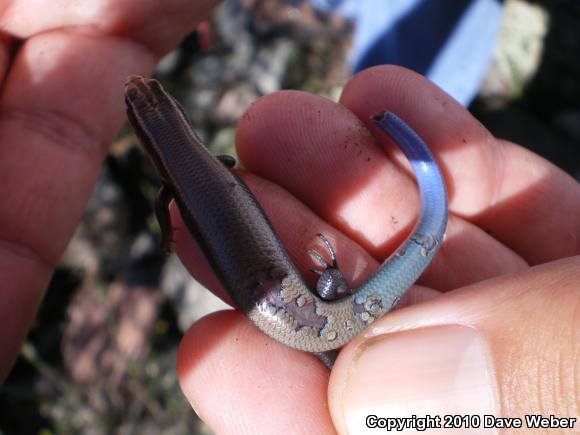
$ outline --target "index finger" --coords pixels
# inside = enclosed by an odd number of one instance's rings
[[[379,66],[365,71],[354,77],[344,89],[340,102],[351,110],[372,131],[376,130],[369,117],[380,110],[391,110],[398,114],[423,137],[437,156],[448,185],[450,211],[474,223],[533,264],[541,263],[580,253],[580,185],[570,176],[549,162],[521,147],[495,138],[465,109],[451,97],[423,77],[404,69],[391,66]],[[378,140],[384,140],[383,136],[376,134]]]

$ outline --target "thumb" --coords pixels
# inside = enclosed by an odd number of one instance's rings
[[[378,321],[342,351],[332,371],[329,389],[329,404],[334,424],[341,434],[375,433],[377,428],[422,430],[424,424],[440,431],[446,424],[457,433],[495,433],[508,425],[530,431],[535,423],[538,428],[566,428],[567,432],[580,429],[580,256],[534,267],[520,274],[485,281],[441,296],[428,302],[399,310]],[[432,419],[420,419],[428,414]]]

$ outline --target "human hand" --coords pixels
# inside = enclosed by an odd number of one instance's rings
[[[109,145],[125,117],[123,98],[124,83],[128,75],[150,70],[158,58],[179,42],[218,1],[195,2],[180,0],[168,2],[144,2],[136,0],[83,1],[55,1],[11,0],[0,5],[0,28],[3,32],[0,49],[0,72],[2,91],[0,98],[0,172],[2,176],[0,195],[5,205],[0,214],[0,280],[2,287],[0,294],[0,381],[6,376],[19,350],[54,268],[79,221]]]
[[[580,188],[577,182],[553,165],[521,147],[494,138],[468,112],[427,80],[399,67],[377,67],[356,75],[345,88],[339,104],[301,92],[281,92],[265,97],[251,107],[237,126],[238,155],[247,172],[240,173],[266,210],[289,253],[305,277],[313,266],[304,250],[314,245],[319,231],[332,240],[343,272],[353,286],[360,284],[410,231],[418,209],[416,189],[402,156],[371,123],[370,116],[382,110],[393,111],[413,127],[432,148],[444,172],[449,193],[450,216],[446,238],[434,261],[406,299],[411,306],[388,314],[343,349],[329,379],[327,370],[311,355],[289,349],[266,337],[235,311],[212,314],[195,324],[183,339],[178,358],[178,371],[184,392],[200,416],[219,433],[270,433],[280,431],[292,433],[357,433],[363,428],[365,415],[374,413],[381,417],[456,414],[484,414],[522,418],[526,414],[578,417],[580,342],[580,256],[580,205]],[[176,250],[194,274],[223,297],[223,291],[186,231],[176,231]],[[175,210],[171,211],[175,227],[184,228]],[[387,146],[390,159],[374,142]]]

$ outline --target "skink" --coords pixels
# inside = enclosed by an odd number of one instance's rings
[[[420,213],[413,231],[403,244],[361,285],[348,296],[332,301],[325,300],[308,288],[277,237],[263,210],[243,181],[228,169],[232,162],[212,156],[202,144],[179,103],[163,89],[157,80],[132,75],[126,86],[125,98],[130,122],[162,179],[158,215],[162,227],[169,228],[167,212],[168,201],[173,197],[188,229],[199,244],[223,286],[241,311],[264,333],[288,346],[308,352],[325,352],[341,347],[371,323],[390,310],[418,278],[431,261],[442,241],[447,223],[447,198],[444,181],[433,156],[427,146],[415,132],[393,113],[385,112],[372,117],[375,124],[395,141],[410,161],[420,191]]]

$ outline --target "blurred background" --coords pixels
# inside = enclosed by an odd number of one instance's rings
[[[376,64],[395,63],[423,73],[462,103],[495,135],[526,146],[580,179],[580,3],[576,0],[527,1],[523,0],[227,0],[173,51],[160,62],[154,74],[182,102],[211,152],[234,154],[235,125],[248,106],[260,96],[282,89],[300,89],[337,100],[344,84],[354,72]],[[5,385],[0,388],[0,434],[212,433],[197,418],[180,392],[175,375],[175,357],[180,336],[194,321],[209,312],[227,307],[192,279],[174,255],[165,256],[159,247],[159,228],[152,213],[152,202],[160,184],[127,125],[123,127],[112,147],[82,221],[53,278],[35,324]]]

